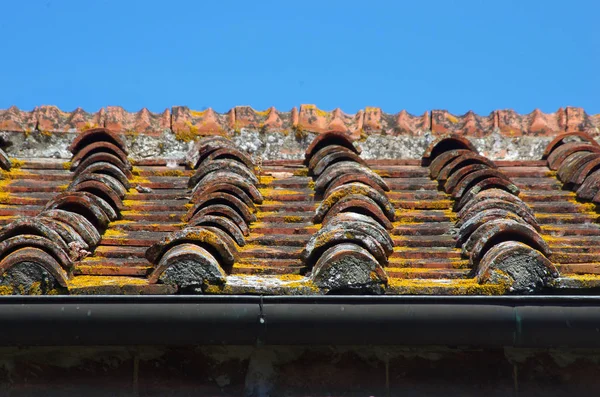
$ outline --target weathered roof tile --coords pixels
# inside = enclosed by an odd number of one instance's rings
[[[327,112],[307,104],[288,112],[237,107],[224,114],[177,107],[157,115],[144,109],[134,114],[114,106],[93,114],[79,109],[69,113],[52,106],[39,107],[33,112],[22,112],[15,108],[0,111],[0,124],[9,132],[39,131],[46,132],[89,131],[76,137],[74,164],[41,157],[14,159],[37,142],[26,135],[8,143],[1,187],[0,225],[5,225],[23,216],[35,217],[5,230],[19,238],[9,243],[29,251],[0,258],[0,267],[14,269],[25,258],[42,266],[56,283],[37,289],[23,285],[13,291],[53,293],[171,293],[178,292],[287,294],[360,293],[528,293],[565,284],[586,288],[585,279],[600,271],[593,263],[600,261],[598,218],[593,202],[600,201],[598,163],[587,132],[597,136],[599,115],[587,115],[582,109],[569,107],[547,115],[537,110],[525,116],[502,110],[483,117],[470,112],[459,117],[442,110],[415,116],[403,111],[393,115],[371,107],[350,116],[339,109]],[[224,135],[193,144],[197,160],[185,167],[184,160],[140,156],[139,149],[132,145],[130,156],[138,158],[133,168],[124,150],[124,131],[153,136],[171,128],[179,140],[196,139],[204,135]],[[509,161],[494,161],[474,152],[488,153],[489,135],[501,150],[509,151],[514,137],[525,137],[536,144],[537,158],[523,160],[520,152]],[[364,135],[385,134],[375,145],[409,145],[432,163],[429,168],[401,147],[386,159]],[[163,240],[170,232],[183,237],[160,252],[166,254],[150,263],[144,256],[148,248]],[[44,144],[67,150],[64,134],[54,139],[51,134],[43,137]],[[291,150],[267,134],[293,141],[298,147],[292,160],[285,158]],[[309,144],[303,131],[317,133],[306,163],[299,158]],[[246,155],[241,146],[260,154],[272,144],[276,147],[267,159]],[[544,145],[567,130],[578,136],[562,136],[549,145],[546,159],[542,160]],[[17,273],[0,275],[0,285],[9,286]],[[520,266],[536,254],[533,269]],[[259,131],[258,135],[237,134],[242,129]],[[88,128],[95,123],[108,130]],[[2,136],[9,141],[16,135],[7,133]],[[491,134],[498,131],[506,138]]]

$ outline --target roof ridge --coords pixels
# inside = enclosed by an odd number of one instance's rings
[[[169,129],[181,138],[188,139],[206,135],[230,135],[243,129],[257,130],[263,132],[294,132],[303,136],[305,132],[320,133],[332,131],[345,133],[356,140],[364,135],[377,134],[394,135],[413,134],[419,135],[429,132],[436,134],[459,133],[472,137],[482,137],[494,132],[507,136],[531,135],[536,136],[547,136],[560,132],[586,132],[595,136],[600,135],[600,114],[588,115],[583,108],[567,106],[549,114],[536,109],[527,114],[520,114],[510,109],[493,110],[489,115],[479,115],[470,110],[461,116],[444,110],[427,110],[421,115],[415,115],[403,110],[396,113],[385,113],[378,107],[366,107],[353,114],[344,112],[339,108],[329,111],[325,111],[312,104],[303,104],[288,111],[281,111],[273,107],[263,111],[256,110],[249,106],[237,106],[224,113],[215,112],[212,108],[198,111],[185,106],[174,106],[159,113],[151,112],[146,108],[131,113],[119,106],[107,106],[96,112],[87,112],[80,108],[67,113],[52,105],[39,106],[30,111],[21,110],[15,106],[0,111],[0,131],[27,132],[37,130],[50,133],[59,132],[78,132],[97,127],[104,127],[119,133],[131,132],[158,135]]]

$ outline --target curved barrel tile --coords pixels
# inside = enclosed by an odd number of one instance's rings
[[[427,148],[422,157],[422,164],[426,166],[430,165],[440,154],[456,150],[465,150],[477,153],[477,150],[471,142],[463,136],[455,134],[451,134],[449,135],[441,136]]]
[[[194,144],[186,159],[188,166],[196,169],[194,174],[188,181],[188,185],[191,190],[190,204],[193,204],[183,219],[188,223],[182,230],[170,233],[161,241],[146,249],[145,256],[155,267],[149,278],[150,283],[163,283],[176,285],[180,289],[200,294],[205,286],[223,284],[237,257],[237,247],[246,246],[245,236],[249,235],[249,225],[256,220],[256,204],[263,203],[263,197],[257,187],[258,179],[254,171],[254,166],[249,157],[238,149],[235,144],[225,137],[216,136],[202,139]]]
[[[323,253],[314,266],[311,273],[311,278],[317,286],[328,292],[361,293],[361,292],[374,293],[383,293],[383,287],[388,281],[387,274],[375,257],[367,250],[360,245],[349,243],[340,243],[328,249]]]
[[[509,285],[509,290],[514,293],[527,294],[537,292],[551,283],[559,274],[554,265],[540,252],[526,244],[516,241],[504,241],[489,249],[479,263],[476,273],[476,277],[479,283],[483,284],[490,283],[500,283]]]
[[[395,217],[395,209],[386,195],[390,188],[385,181],[368,166],[350,140],[344,134],[324,134],[314,139],[306,152],[305,161],[314,180],[315,197],[322,198],[312,222],[323,224],[322,228],[312,235],[301,255],[306,267],[311,268],[311,278],[317,286],[328,292],[368,291],[372,293],[383,293],[387,280],[387,275],[383,269],[388,263],[388,258],[393,252],[393,241],[388,231],[392,229],[392,222]]]
[[[472,267],[476,270],[489,251],[506,241],[522,243],[531,250],[547,256],[551,254],[548,245],[539,233],[541,229],[530,207],[517,197],[520,192],[519,188],[490,160],[478,154],[464,143],[457,141],[450,141],[446,147],[433,145],[423,157],[423,164],[429,164],[430,175],[432,179],[437,179],[441,187],[454,201],[453,210],[458,214],[458,220],[455,224],[456,236],[456,246],[461,249],[463,255],[469,258]],[[567,153],[574,145],[566,144],[559,147],[560,152]],[[477,280],[481,283],[488,282],[501,282],[495,278]],[[545,279],[540,285],[544,287],[547,283]],[[545,256],[544,261],[549,262]]]
[[[70,276],[55,257],[44,250],[34,246],[27,246],[15,250],[4,257],[0,262],[0,285],[6,285],[21,291],[31,289],[35,283],[40,286],[47,286],[47,288],[42,288],[42,292],[47,292],[55,288],[55,284],[66,287]]]

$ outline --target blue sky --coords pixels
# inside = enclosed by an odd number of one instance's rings
[[[600,113],[600,30],[598,1],[373,1],[158,1],[26,0],[2,2],[0,16],[2,45],[0,109],[14,104],[27,110],[42,104],[53,104],[68,112],[79,106],[91,112],[107,105],[120,105],[133,112],[145,107],[157,112],[174,105],[186,105],[196,110],[210,106],[221,113],[236,105],[250,105],[259,110],[274,106],[284,111],[303,103],[313,103],[326,111],[338,107],[349,114],[367,106],[377,106],[390,113],[404,109],[419,114],[429,109],[446,109],[459,115],[470,109],[485,114],[497,108],[511,108],[525,114],[537,107],[548,113],[567,105],[584,107],[589,113]]]

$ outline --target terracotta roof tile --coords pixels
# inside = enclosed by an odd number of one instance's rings
[[[171,115],[170,108],[161,113],[152,113],[145,108],[136,113],[128,112],[121,107],[115,106],[108,106],[106,109],[104,127],[116,132],[123,133],[141,133],[151,135],[158,135],[171,128]]]
[[[37,126],[37,119],[35,113],[20,110],[15,106],[13,106],[8,109],[0,111],[0,130],[22,132],[35,130]]]
[[[37,130],[47,133],[83,131],[90,128],[104,127],[105,110],[103,109],[95,113],[89,113],[78,107],[74,112],[64,112],[55,106],[39,106],[34,111],[38,122],[37,126]]]
[[[306,104],[300,106],[297,128],[306,131],[318,133],[323,133],[331,131],[340,132],[347,134],[355,139],[359,139],[363,124],[363,112],[362,110],[353,115],[349,115],[344,113],[338,108],[330,112],[320,110],[314,105]]]
[[[235,117],[234,124],[234,130],[238,131],[243,128],[258,130],[263,132],[282,131],[289,131],[293,128],[292,113],[290,112],[281,112],[272,107],[264,111],[258,111],[248,106],[239,106],[234,108],[234,113]]]
[[[497,111],[498,115],[498,123],[501,133],[511,136],[523,135],[544,136],[551,136],[565,129],[566,118],[565,117],[565,112],[562,108],[554,113],[546,114],[537,109],[526,115],[522,115],[518,114],[512,110],[501,110]]]
[[[228,113],[222,114],[215,113],[211,108],[201,111],[195,111],[185,107],[172,107],[172,123],[171,128],[176,135],[183,136],[188,136],[190,138],[207,135],[225,135],[232,129],[235,123],[235,112],[232,108]]]
[[[469,112],[461,116],[455,116],[444,110],[435,110],[431,112],[432,122],[431,129],[433,133],[446,134],[450,133],[461,134],[474,137],[479,137],[484,136],[492,132],[495,127],[497,127],[496,114],[493,113],[486,117],[477,115],[472,112]]]
[[[364,114],[363,130],[367,133],[372,134],[383,133],[389,135],[420,134],[431,129],[431,119],[428,111],[421,116],[412,115],[403,110],[396,114],[391,114],[383,113],[380,108],[366,107]]]
[[[10,132],[3,134],[8,143],[2,162],[0,225],[9,225],[0,230],[0,290],[9,293],[156,293],[199,292],[211,294],[437,293],[474,294],[532,293],[565,287],[588,290],[598,286],[600,254],[596,204],[600,202],[600,163],[596,141],[598,117],[570,107],[547,115],[537,110],[526,116],[503,110],[481,117],[470,112],[460,117],[441,110],[414,117],[405,112],[387,114],[373,107],[349,116],[338,109],[327,113],[303,104],[299,111],[279,112],[273,108],[263,112],[240,106],[220,115],[210,109],[199,113],[180,106],[156,115],[144,110],[133,114],[114,106],[90,115],[79,109],[68,114],[48,105],[26,113],[13,108],[0,112],[5,131],[27,131],[68,132],[88,130],[85,134],[67,135],[74,142],[72,163],[44,157],[14,158],[37,142]],[[119,136],[123,131],[154,137],[171,127],[177,139],[186,141],[204,135],[226,135],[204,139],[192,146],[196,154],[185,161],[139,155],[141,149]],[[488,153],[488,136],[507,153],[513,139],[528,137],[534,158],[495,161],[479,153]],[[32,276],[44,281],[39,286],[19,284],[19,271],[27,263],[39,264]],[[62,135],[44,137],[44,144],[65,150],[69,144]],[[290,141],[299,148],[260,152],[279,139]],[[377,150],[385,142],[400,146],[392,157],[381,156]],[[261,132],[259,142],[238,133],[241,128]],[[309,151],[309,134],[287,134],[292,130],[318,133]],[[366,142],[365,134],[385,137],[385,141]],[[283,157],[289,153],[305,153],[308,159]],[[110,130],[86,128],[95,121]],[[419,155],[406,156],[407,146]],[[494,131],[509,137],[504,142]]]

